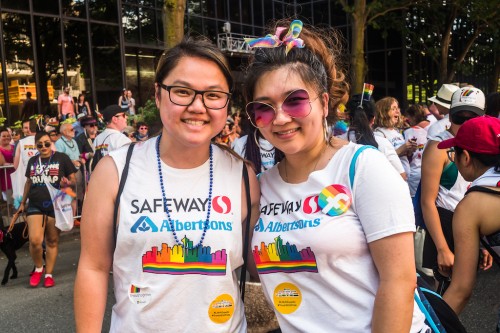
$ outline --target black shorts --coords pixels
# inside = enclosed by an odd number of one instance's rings
[[[448,246],[454,254],[454,244],[452,224],[453,212],[440,207],[437,207],[438,212],[441,224],[441,227]],[[422,266],[426,268],[432,269],[437,266],[437,250],[432,238],[428,232],[425,238],[423,251]]]
[[[50,217],[55,218],[54,208],[52,203],[51,201],[47,202],[39,202],[30,200],[28,206],[26,210],[26,214],[27,216],[34,215],[46,215]]]

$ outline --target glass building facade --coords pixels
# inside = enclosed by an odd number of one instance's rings
[[[0,55],[2,60],[0,70],[0,105],[10,124],[19,118],[20,106],[29,90],[36,97],[42,111],[55,113],[55,99],[65,86],[71,86],[74,97],[84,92],[93,108],[97,105],[102,108],[117,101],[123,87],[131,89],[138,106],[143,105],[153,94],[154,68],[164,49],[163,0],[0,0]],[[212,39],[228,56],[237,82],[242,82],[242,70],[248,58],[249,52],[241,42],[243,36],[263,36],[266,31],[265,27],[273,20],[285,17],[296,17],[310,24],[336,27],[346,40],[345,52],[347,61],[349,49],[347,44],[350,39],[350,18],[334,0],[301,1],[297,0],[187,0],[184,27],[186,33],[202,34]],[[411,48],[399,32],[392,30],[376,30],[370,27],[366,31],[365,49],[368,71],[365,81],[375,85],[374,97],[395,96],[401,103],[425,101],[429,91],[434,92],[438,89],[432,81],[432,74],[437,72],[436,66],[417,50]],[[486,84],[462,75],[457,80],[470,82],[483,89]],[[234,104],[242,104],[237,85]],[[485,69],[484,76],[490,75],[491,70]]]

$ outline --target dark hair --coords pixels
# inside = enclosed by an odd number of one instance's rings
[[[44,136],[49,136],[50,139],[50,137],[48,133],[44,131],[39,131],[41,132],[37,132],[35,135],[35,142],[37,142],[39,140]]]
[[[417,104],[412,104],[406,109],[405,114],[407,116],[413,118],[413,119],[417,124],[428,119],[424,109],[421,105]]]
[[[261,172],[261,168],[262,162],[261,156],[260,149],[255,141],[254,136],[256,134],[257,138],[262,137],[259,130],[252,126],[250,126],[247,136],[247,140],[245,146],[245,153],[244,158],[252,163],[255,170],[257,174]],[[281,161],[284,157],[284,153],[280,150],[275,147],[274,150],[274,165]],[[257,133],[255,134],[255,130]]]
[[[26,96],[27,98],[31,98],[32,96],[32,94],[29,90],[27,93],[26,91]]]
[[[334,30],[330,29],[320,30],[305,24],[299,36],[304,42],[305,48],[292,48],[286,55],[284,47],[266,48],[256,48],[255,53],[251,58],[246,73],[244,92],[247,102],[252,100],[256,83],[263,74],[275,70],[284,66],[288,66],[300,76],[304,82],[314,84],[317,93],[327,92],[330,97],[328,108],[330,116],[336,117],[337,107],[341,100],[349,91],[349,87],[346,81],[341,58],[342,51],[340,35]],[[270,30],[274,32],[277,27],[289,27],[292,19],[284,19],[275,23],[274,27]],[[285,28],[279,37],[282,38],[289,31]]]
[[[136,130],[138,130],[141,126],[145,126],[149,128],[149,127],[146,122],[140,121],[141,122],[137,122],[136,125]]]
[[[357,143],[365,145],[370,145],[378,148],[378,144],[375,139],[370,123],[375,116],[375,104],[372,98],[370,101],[363,100],[360,106],[362,95],[357,94],[352,96],[346,105],[346,109],[348,110],[350,119],[350,126],[347,135],[349,140],[351,132],[354,134],[356,142]]]
[[[37,132],[38,128],[37,120],[35,119],[28,119],[24,121],[23,120],[23,124],[27,122],[29,123],[29,128],[31,133],[33,133]]]
[[[0,133],[4,132],[8,132],[8,128],[3,126],[1,127],[0,128]]]
[[[177,65],[180,60],[184,57],[196,57],[212,61],[218,65],[226,80],[231,92],[233,88],[233,80],[228,61],[220,50],[207,37],[193,37],[187,36],[178,44],[164,53],[161,58],[156,69],[155,80],[156,83],[161,83]],[[160,89],[157,89],[157,97],[159,98]]]
[[[485,154],[473,152],[469,150],[466,151],[468,151],[471,158],[476,160],[481,164],[486,167],[494,167],[496,172],[500,172],[500,155],[498,154]],[[456,146],[454,147],[455,153],[456,155],[460,155],[463,153],[464,149],[460,147]]]
[[[500,93],[498,92],[494,92],[492,93],[491,93],[486,96],[485,105],[485,114],[490,116],[497,117],[499,116],[500,112]]]

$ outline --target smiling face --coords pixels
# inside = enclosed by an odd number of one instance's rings
[[[6,146],[10,145],[11,137],[10,133],[6,130],[0,133],[0,145],[5,147]]]
[[[310,85],[305,84],[300,75],[288,66],[284,66],[272,71],[263,74],[256,83],[254,91],[253,101],[259,101],[272,105],[277,112],[273,121],[267,126],[260,128],[262,135],[275,146],[286,154],[294,154],[308,151],[316,146],[320,144],[324,144],[323,127],[323,119],[328,113],[328,95],[325,93],[318,95],[318,89]],[[310,114],[302,118],[293,118],[283,111],[282,104],[290,93],[299,89],[303,89],[307,91],[309,95],[311,111]]]
[[[169,92],[156,84],[156,104],[160,111],[160,115],[163,125],[163,134],[176,141],[176,143],[186,147],[193,147],[209,143],[211,139],[219,133],[223,128],[225,124],[227,115],[227,104],[224,108],[215,110],[207,109],[203,104],[201,95],[196,95],[194,101],[188,106],[182,106],[172,103],[169,97]],[[185,56],[179,60],[177,64],[161,82],[167,86],[180,86],[198,90],[214,90],[218,91],[229,92],[229,87],[224,75],[216,63],[202,58]]]

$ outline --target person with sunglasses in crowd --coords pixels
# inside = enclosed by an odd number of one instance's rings
[[[427,332],[424,315],[420,311],[413,298],[416,281],[413,247],[414,224],[412,206],[407,185],[383,154],[377,150],[329,136],[326,116],[334,117],[339,103],[349,90],[340,61],[341,53],[336,32],[302,25],[300,21],[283,20],[276,23],[276,32],[265,37],[246,41],[256,50],[246,71],[245,92],[248,102],[246,112],[251,122],[272,145],[284,153],[285,158],[272,168],[260,175],[261,195],[259,220],[254,231],[252,250],[258,273],[268,300],[273,305],[282,331],[289,332]],[[353,180],[349,175],[351,162]]]
[[[155,77],[155,98],[162,122],[161,134],[146,141],[133,144],[129,165],[125,162],[129,147],[114,151],[100,161],[91,178],[82,216],[81,240],[82,246],[75,287],[75,311],[77,332],[101,332],[107,294],[109,272],[112,266],[116,302],[111,317],[111,332],[151,332],[156,331],[189,332],[246,332],[247,327],[236,271],[243,263],[243,242],[248,210],[243,174],[246,169],[249,176],[252,218],[248,227],[252,230],[258,216],[259,188],[255,173],[228,148],[212,144],[211,140],[224,128],[233,82],[228,63],[221,51],[207,39],[186,37],[180,44],[166,51],[159,63]],[[128,173],[119,205],[119,217],[115,231],[113,213],[122,172],[126,166]]]
[[[149,129],[148,125],[144,122],[138,122],[136,126],[136,130],[134,134],[133,134],[135,138],[136,141],[147,141],[149,138]]]
[[[438,149],[446,149],[448,154],[465,180],[472,182],[464,197],[457,206],[453,218],[453,236],[455,245],[455,259],[453,267],[451,284],[444,294],[443,298],[457,314],[461,313],[472,293],[474,286],[479,261],[479,268],[486,269],[492,265],[492,256],[479,257],[479,249],[481,237],[485,236],[490,247],[500,246],[500,120],[494,117],[482,116],[467,121],[461,126],[454,138],[443,141],[438,144]],[[500,320],[496,331],[500,331]]]
[[[55,225],[55,217],[53,203],[46,184],[48,183],[56,188],[74,186],[76,182],[75,173],[75,168],[70,158],[66,154],[51,150],[52,144],[49,135],[45,132],[37,132],[34,138],[38,154],[30,158],[27,164],[25,175],[27,179],[24,189],[24,193],[18,211],[26,213],[29,233],[29,249],[35,268],[30,278],[29,285],[36,288],[40,283],[44,274],[44,287],[49,288],[55,285],[53,273],[58,253],[58,243],[60,231]],[[45,266],[44,268],[42,244],[45,238],[46,250]]]
[[[438,148],[439,142],[453,138],[459,129],[466,121],[484,114],[485,96],[481,90],[471,87],[466,87],[456,90],[452,95],[449,115],[451,123],[450,127],[428,141],[422,155],[421,170],[421,195],[420,202],[424,221],[427,231],[424,243],[422,263],[423,267],[434,271],[434,276],[443,287],[439,292],[444,292],[447,280],[450,275],[454,262],[454,247],[452,223],[454,211],[469,186],[469,182],[465,180],[459,172],[457,166],[447,155],[446,151]]]

